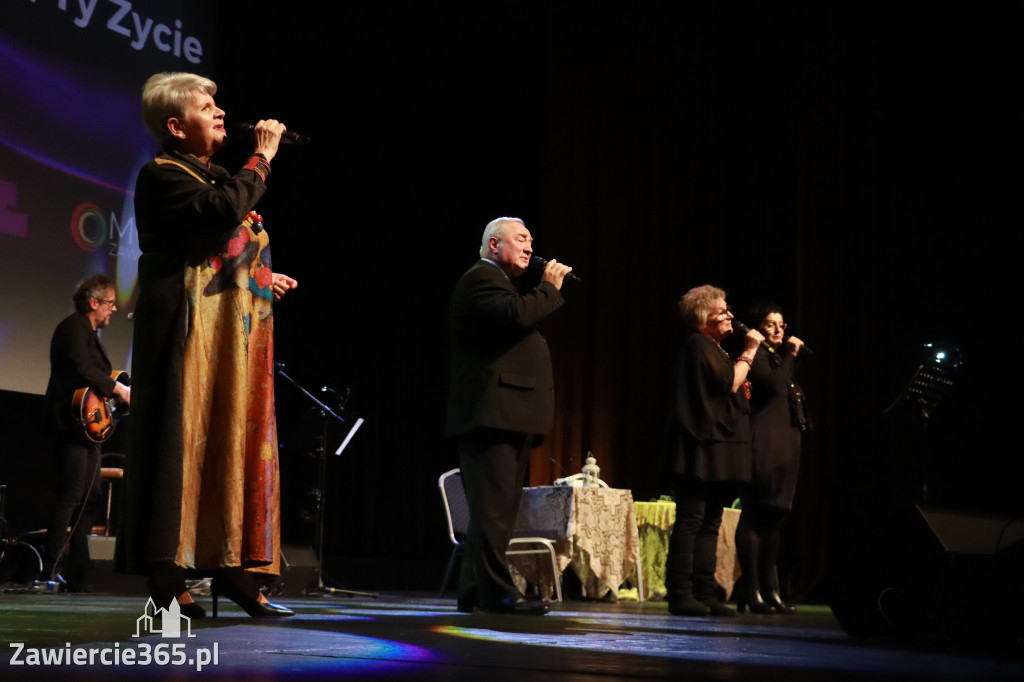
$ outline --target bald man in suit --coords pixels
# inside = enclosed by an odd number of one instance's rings
[[[519,218],[499,218],[486,225],[478,261],[459,279],[451,299],[449,323],[451,365],[446,435],[455,440],[471,516],[460,578],[458,608],[466,613],[478,608],[486,612],[534,615],[547,613],[545,604],[527,601],[514,585],[505,558],[520,499],[531,448],[552,428],[554,411],[553,378],[549,349],[536,325],[564,304],[560,288],[571,268],[552,260],[546,264],[539,285],[522,292],[513,283],[531,265],[532,235]]]

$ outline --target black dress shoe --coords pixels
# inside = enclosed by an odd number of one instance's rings
[[[471,600],[463,600],[459,599],[461,600],[457,600],[457,611],[463,613],[473,613],[477,606],[475,602]]]
[[[736,611],[719,600],[713,598],[711,599],[703,600],[703,604],[708,608],[709,615],[721,617],[736,617],[737,615]]]
[[[487,613],[518,615],[533,615],[537,616],[546,614],[550,610],[546,603],[535,601],[528,601],[520,597],[508,597],[489,607],[484,607],[480,609]]]
[[[708,607],[703,603],[697,600],[691,595],[670,594],[668,598],[668,610],[672,615],[700,617],[709,615],[710,611]]]

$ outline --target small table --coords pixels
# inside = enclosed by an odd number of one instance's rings
[[[631,490],[606,488],[577,488],[566,486],[525,487],[513,535],[545,537],[554,543],[560,573],[570,566],[580,581],[585,598],[600,599],[634,573],[640,559],[640,544]],[[554,586],[550,582],[550,562],[547,557],[517,556],[509,559],[518,583],[530,582],[539,586],[543,595],[549,596]]]
[[[669,539],[675,522],[676,504],[668,501],[637,502],[635,506],[641,549],[643,580],[647,598],[662,599],[666,597],[665,572]],[[727,596],[731,595],[734,582],[741,575],[736,559],[735,533],[740,515],[740,510],[725,508],[723,512],[723,517],[718,539],[716,580],[725,589]]]

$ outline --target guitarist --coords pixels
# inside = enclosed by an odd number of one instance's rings
[[[107,326],[116,307],[114,282],[105,274],[95,274],[81,283],[73,295],[75,311],[60,323],[53,334],[50,350],[51,372],[45,397],[47,430],[53,437],[57,458],[57,489],[48,525],[44,560],[45,580],[56,580],[62,555],[69,546],[70,589],[85,589],[84,579],[89,561],[87,537],[92,524],[91,514],[84,514],[85,504],[94,488],[99,488],[100,446],[86,438],[80,425],[73,420],[71,406],[73,393],[79,388],[88,387],[103,397],[118,396],[126,403],[130,403],[130,388],[111,378],[111,364],[100,341],[98,331]],[[67,527],[73,526],[69,542]]]

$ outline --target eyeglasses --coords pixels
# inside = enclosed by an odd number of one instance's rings
[[[776,329],[780,331],[785,331],[788,325],[784,322],[778,322],[770,321],[765,323],[765,328],[769,330]]]
[[[718,320],[732,319],[734,315],[731,308],[727,306],[726,308],[718,313],[711,315],[711,319]]]
[[[116,299],[97,299],[97,303],[105,304],[110,307],[116,307]]]

